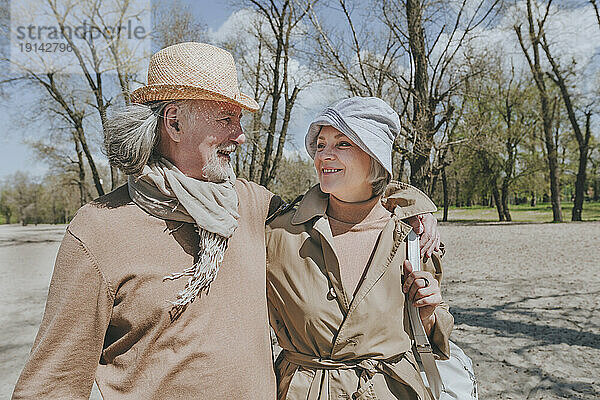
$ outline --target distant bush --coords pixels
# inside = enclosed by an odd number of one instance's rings
[[[0,210],[1,218],[0,223],[19,223],[23,225],[45,223],[67,223],[72,217],[80,206],[77,187],[72,184],[68,176],[58,175],[47,175],[42,178],[32,177],[22,172],[18,172],[5,178],[0,185]]]

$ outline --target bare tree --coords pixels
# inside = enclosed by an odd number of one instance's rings
[[[263,186],[270,187],[276,177],[283,154],[284,146],[286,142],[290,119],[299,94],[310,82],[310,78],[294,76],[290,64],[297,51],[296,48],[302,39],[300,22],[307,16],[308,8],[317,0],[312,0],[302,3],[287,0],[275,1],[243,0],[238,3],[249,7],[254,14],[254,23],[250,30],[251,40],[238,39],[238,43],[224,44],[235,53],[236,60],[240,60],[243,80],[242,85],[250,89],[259,101],[260,109],[253,119],[249,133],[251,152],[242,158],[249,161],[250,179],[255,179]],[[260,172],[258,168],[260,158]]]
[[[260,1],[250,0],[256,8],[267,20],[276,41],[273,62],[271,69],[273,79],[270,94],[271,106],[265,150],[262,165],[260,180],[261,185],[268,186],[275,176],[277,168],[282,156],[291,112],[300,89],[297,85],[290,86],[291,80],[289,76],[290,40],[293,30],[306,14],[306,10],[295,8],[289,0],[282,1],[278,5],[275,1],[270,1],[269,7],[265,7]],[[277,122],[281,96],[284,100],[284,111],[276,150],[273,156],[275,134],[277,127]]]
[[[526,58],[535,82],[538,92],[546,153],[549,171],[552,209],[553,209],[553,222],[562,222],[562,215],[560,194],[559,173],[557,146],[557,142],[553,134],[553,129],[552,129],[556,106],[556,100],[551,98],[550,91],[547,86],[544,72],[542,68],[540,54],[542,34],[550,11],[552,0],[549,0],[540,17],[536,18],[534,15],[532,0],[527,0],[527,18],[528,40],[526,42],[522,32],[522,25],[515,25],[514,30],[517,36],[519,44]]]
[[[245,33],[245,39],[252,38],[251,43],[246,40],[229,41],[224,45],[235,54],[242,78],[242,84],[249,88],[253,98],[259,103],[259,110],[252,114],[251,122],[246,125],[244,130],[248,144],[238,148],[235,159],[236,175],[245,176],[252,181],[259,181],[264,150],[263,135],[267,125],[263,121],[263,116],[268,105],[271,82],[269,78],[270,50],[269,39],[264,32],[266,28],[264,20],[257,17],[252,20]],[[255,48],[255,52],[247,51],[248,47]]]
[[[356,16],[353,12],[354,4],[350,4],[345,0],[336,0],[337,5],[341,8],[346,29],[341,31],[333,26],[325,26],[314,7],[310,7],[308,16],[314,29],[313,36],[317,51],[311,58],[315,70],[321,71],[325,78],[333,78],[340,82],[349,94],[357,96],[375,96],[383,99],[395,106],[398,95],[397,78],[395,74],[403,48],[396,40],[390,30],[378,34],[364,26],[373,25],[375,16],[371,15],[361,15],[357,24]]]
[[[464,143],[468,139],[459,137],[457,133],[459,125],[462,119],[465,108],[465,101],[466,95],[460,99],[461,103],[458,107],[451,105],[452,100],[448,97],[446,107],[454,107],[458,110],[453,114],[453,118],[445,125],[442,138],[439,145],[436,145],[436,155],[432,167],[432,172],[433,178],[430,193],[435,193],[436,180],[440,177],[442,182],[443,208],[443,214],[442,221],[448,221],[449,205],[450,207],[449,186],[447,171],[448,167],[452,164],[454,157],[454,148]],[[458,180],[455,180],[456,191],[458,194]],[[455,196],[458,200],[458,195]]]
[[[85,155],[86,159],[91,171],[94,185],[99,197],[105,193],[102,184],[101,178],[91,150],[88,145],[84,128],[84,120],[86,113],[80,102],[81,98],[72,95],[71,89],[65,84],[57,84],[55,73],[38,74],[32,71],[28,71],[27,78],[31,81],[38,84],[46,90],[51,99],[55,101],[59,107],[54,109],[54,113],[62,118],[72,128],[72,136],[78,156],[79,174],[82,182],[86,181],[82,163],[81,152]]]
[[[172,1],[161,1],[153,8],[153,17],[154,25],[152,35],[154,41],[159,48],[162,48],[179,43],[191,41],[197,42],[202,41],[206,38],[206,26],[202,23],[196,20],[189,5],[183,3],[179,0]]]
[[[89,25],[100,32],[108,49],[108,53],[111,57],[111,62],[106,59],[103,43],[94,38],[94,34],[84,35],[85,46],[75,42],[70,35],[63,35],[75,55],[77,63],[94,98],[93,107],[97,110],[100,120],[102,130],[104,134],[107,120],[107,110],[114,101],[110,91],[106,90],[106,73],[110,71],[116,71],[120,87],[120,93],[123,97],[125,102],[129,103],[129,84],[130,76],[136,72],[131,70],[131,66],[136,64],[136,60],[131,59],[132,52],[122,41],[124,32],[121,28],[124,24],[125,19],[138,18],[140,14],[149,12],[151,10],[132,10],[130,1],[116,1],[114,9],[107,10],[102,0],[84,0],[78,4],[78,11],[83,12],[83,17],[89,21]],[[71,7],[66,7],[62,14],[57,0],[45,0],[52,12],[60,29],[64,34],[68,18],[73,17]],[[111,181],[111,191],[119,184],[119,177],[117,169],[111,165],[110,169]],[[116,20],[106,21],[105,14],[116,15]]]
[[[83,152],[76,130],[70,128],[71,143],[75,148],[76,159],[73,159],[71,149],[66,148],[67,146],[57,142],[56,137],[51,143],[40,139],[29,142],[29,144],[37,154],[37,158],[47,163],[50,167],[51,171],[59,171],[72,177],[67,183],[77,185],[79,193],[79,205],[83,206],[91,197],[88,191],[86,183],[86,173]]]
[[[395,144],[397,177],[402,178],[404,160],[408,160],[411,166],[411,182],[428,192],[432,190],[432,176],[431,161],[432,151],[443,146],[434,146],[434,137],[450,119],[454,110],[453,104],[446,101],[456,91],[464,77],[456,73],[457,61],[460,51],[473,36],[473,31],[485,21],[496,7],[499,1],[479,1],[471,15],[467,15],[468,2],[461,2],[458,11],[454,13],[448,2],[429,3],[417,0],[379,0],[375,9],[361,10],[360,3],[346,0],[335,1],[342,11],[346,29],[341,31],[332,26],[325,26],[315,10],[310,10],[309,16],[314,28],[314,37],[318,54],[315,58],[315,63],[326,76],[340,82],[351,95],[382,97],[397,110],[403,122],[404,131]],[[440,24],[430,7],[445,7],[447,17],[454,20],[452,24]]]
[[[398,42],[403,42],[409,51],[411,72],[405,90],[407,91],[410,111],[408,122],[409,129],[408,134],[412,147],[409,159],[411,166],[411,183],[430,191],[432,176],[430,161],[431,153],[434,148],[434,136],[450,119],[454,110],[452,107],[441,107],[445,99],[455,91],[466,77],[456,73],[456,61],[460,52],[473,36],[472,32],[485,22],[498,6],[499,1],[477,1],[474,5],[467,1],[458,1],[458,10],[453,11],[449,4],[437,3],[446,16],[447,21],[441,22],[432,20],[430,14],[439,10],[429,10],[428,7],[436,7],[436,3],[429,3],[422,0],[381,0],[384,21]]]
[[[539,32],[541,46],[544,51],[552,69],[552,73],[547,74],[560,90],[561,96],[566,109],[569,121],[578,144],[579,162],[575,185],[575,194],[574,205],[572,211],[572,221],[581,221],[586,185],[586,178],[588,159],[590,147],[591,129],[590,125],[592,112],[589,106],[583,113],[584,122],[582,127],[576,115],[576,109],[574,96],[569,90],[567,80],[569,75],[566,70],[560,66],[556,58],[552,55],[545,31],[541,28]]]

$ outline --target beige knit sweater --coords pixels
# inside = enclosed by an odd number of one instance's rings
[[[14,390],[13,399],[88,399],[95,378],[104,399],[271,399],[275,397],[275,381],[272,364],[265,290],[265,252],[264,223],[272,194],[262,187],[239,179],[235,184],[239,199],[239,226],[230,240],[219,273],[208,294],[196,299],[174,323],[169,318],[170,302],[185,285],[187,277],[163,282],[164,276],[191,266],[197,253],[198,236],[191,223],[171,232],[182,224],[150,216],[132,202],[125,186],[81,208],[68,228],[58,254],[48,296],[45,313],[28,361]]]

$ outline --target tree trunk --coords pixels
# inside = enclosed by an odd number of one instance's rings
[[[577,135],[577,139],[579,143],[579,161],[577,177],[576,177],[574,205],[572,211],[572,221],[582,221],[582,212],[586,187],[586,177],[589,146],[589,142],[591,134],[590,122],[591,118],[591,112],[586,113],[586,119],[585,134],[582,138],[581,135]]]
[[[278,115],[279,101],[281,97],[279,75],[279,70],[283,48],[282,40],[278,38],[277,43],[277,47],[275,55],[275,61],[273,67],[273,89],[271,93],[272,102],[269,126],[267,132],[267,137],[262,165],[260,180],[260,184],[267,187],[271,163],[271,158]]]
[[[5,222],[6,224],[10,224],[11,223],[11,219],[12,213],[8,207],[5,210],[4,208],[3,214],[5,218]]]
[[[443,216],[442,221],[446,222],[448,219],[449,200],[448,181],[447,183],[446,167],[443,167],[441,173],[442,182],[443,194]]]
[[[575,111],[567,85],[558,64],[552,55],[544,32],[540,31],[541,40],[541,44],[551,65],[554,76],[552,78],[560,90],[561,94],[567,113],[570,122],[579,147],[579,166],[576,180],[574,206],[572,210],[572,221],[581,221],[582,215],[582,210],[585,192],[586,171],[588,155],[588,150],[590,134],[590,124],[591,112],[586,113],[586,120],[585,133],[582,133],[581,128],[575,114]]]
[[[410,159],[411,169],[410,183],[424,191],[428,185],[430,163],[429,158],[433,142],[433,132],[434,118],[431,109],[429,90],[429,79],[427,67],[427,56],[424,37],[423,18],[423,6],[420,0],[406,0],[406,13],[408,29],[408,38],[411,54],[414,64],[413,116],[412,120],[414,139],[413,153]]]
[[[499,221],[503,221],[505,220],[505,216],[503,212],[502,205],[498,188],[494,183],[492,186],[492,193],[495,205],[496,205],[497,212],[499,217]]]
[[[298,94],[300,90],[298,87],[294,87],[290,97],[287,96],[287,89],[285,95],[285,110],[281,127],[279,134],[278,142],[275,156],[273,159],[271,170],[269,173],[267,183],[266,181],[265,186],[271,183],[275,178],[279,164],[283,155],[283,150],[287,134],[291,112],[296,100]],[[284,79],[287,81],[287,75]],[[287,65],[285,67],[287,70]],[[286,58],[287,60],[287,53]]]
[[[256,112],[253,117],[253,123],[252,127],[253,133],[252,147],[250,164],[249,171],[249,180],[256,182],[256,177],[257,173],[256,169],[258,165],[258,141],[259,135],[258,135],[260,128],[260,120],[261,116],[260,112]]]
[[[426,192],[430,198],[434,198],[433,197],[435,190],[437,184],[439,171],[434,172],[436,173],[432,173],[429,187],[428,187]]]
[[[252,131],[252,147],[250,164],[249,169],[249,180],[256,182],[256,169],[258,165],[258,146],[259,134],[261,126],[262,109],[253,114]],[[260,95],[260,86],[261,84],[260,79],[262,68],[262,47],[263,43],[260,29],[258,33],[259,38],[258,43],[258,47],[257,64],[254,78],[254,99],[259,99]]]
[[[104,136],[106,135],[106,130],[107,118],[106,114],[107,106],[103,99],[101,75],[97,72],[97,88],[94,92],[96,96],[97,108],[99,112]],[[118,171],[116,167],[110,165],[111,190],[113,190],[117,187],[118,183]]]
[[[550,180],[551,197],[551,201],[553,213],[553,222],[562,222],[562,214],[560,196],[560,189],[558,167],[558,157],[556,145],[554,144],[554,140],[550,132],[550,138],[546,137],[546,146],[548,153],[548,160]]]
[[[83,153],[80,142],[78,139],[76,131],[73,131],[72,135],[75,146],[77,156],[78,172],[78,182],[77,180],[79,190],[80,198],[80,207],[87,203],[85,193],[85,171],[83,157]]]
[[[76,129],[77,131],[78,137],[92,173],[92,177],[99,197],[105,194],[102,185],[101,180],[90,150],[89,150],[82,126],[78,126]]]
[[[552,132],[552,122],[554,118],[554,113],[550,108],[550,97],[546,85],[544,73],[542,72],[539,50],[540,46],[540,32],[543,28],[541,21],[534,22],[531,0],[527,0],[527,12],[529,36],[533,57],[529,54],[528,46],[525,45],[522,35],[520,26],[515,26],[515,31],[517,35],[520,46],[527,60],[537,87],[541,106],[541,111],[544,139],[550,180],[551,200],[553,212],[553,222],[562,222],[562,213],[560,201],[560,193],[559,176],[557,147]],[[547,14],[550,8],[550,3],[547,3]],[[535,32],[536,25],[539,29],[538,33]]]
[[[579,146],[579,161],[578,172],[576,177],[575,188],[575,196],[574,203],[572,211],[572,221],[582,221],[582,212],[585,194],[586,184],[586,171],[587,167],[588,151],[588,146]]]
[[[455,205],[457,208],[461,206],[461,203],[459,199],[460,191],[460,184],[458,179],[458,175],[455,171],[454,175],[455,179]]]
[[[69,117],[70,122],[72,123],[76,133],[77,138],[81,145],[91,170],[94,183],[96,187],[99,196],[103,195],[104,193],[98,172],[92,155],[87,145],[85,134],[83,127],[83,120],[84,114],[76,109],[69,106],[68,102],[64,98],[62,94],[57,88],[53,73],[49,73],[45,75],[49,78],[47,83],[37,76],[34,77],[43,85],[53,98],[54,100],[58,102]]]
[[[530,204],[531,207],[535,207],[537,204],[536,192],[533,190],[532,189],[531,194],[532,196]]]
[[[403,153],[400,160],[398,169],[397,170],[396,180],[398,181],[402,181],[402,180],[404,173],[405,164],[407,159],[406,154]]]
[[[505,181],[502,185],[501,191],[502,211],[503,214],[506,221],[512,221],[508,205],[508,199],[509,195],[508,191],[509,187],[508,183]]]
[[[241,174],[240,160],[241,156],[241,150],[239,146],[236,150],[235,159],[235,174],[236,176],[240,176]]]

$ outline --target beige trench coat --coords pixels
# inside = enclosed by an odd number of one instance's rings
[[[275,363],[278,381],[278,399],[326,400],[341,399],[432,399],[425,388],[412,352],[407,313],[404,307],[405,297],[401,289],[402,262],[406,257],[406,244],[404,240],[411,227],[401,220],[417,214],[435,211],[435,206],[427,196],[409,185],[394,183],[391,196],[397,207],[379,237],[368,268],[359,285],[354,298],[350,299],[340,280],[338,259],[332,246],[333,240],[329,223],[325,214],[329,198],[316,186],[308,191],[296,209],[279,216],[267,226],[267,291],[271,324],[283,350]],[[436,323],[430,336],[436,356],[446,359],[449,355],[448,339],[453,326],[453,318],[443,303],[436,310]],[[423,267],[441,281],[442,273],[439,255],[435,254]]]

